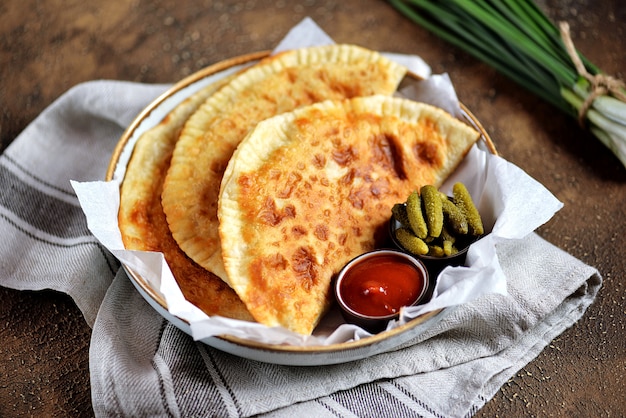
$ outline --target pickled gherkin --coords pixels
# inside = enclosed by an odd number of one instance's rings
[[[442,247],[445,256],[449,256],[455,254],[457,251],[452,241],[450,240],[446,240],[444,239]]]
[[[453,193],[455,205],[463,212],[467,220],[469,231],[472,235],[481,235],[484,233],[484,229],[480,215],[472,200],[471,196],[463,183],[458,182],[453,185]]]
[[[453,231],[457,234],[463,235],[468,233],[468,225],[467,220],[463,212],[452,202],[445,196],[442,200],[442,208],[445,220],[447,220],[446,225]]]
[[[431,185],[426,185],[421,188],[420,193],[424,209],[424,213],[428,229],[428,235],[432,237],[436,237],[440,236],[443,225],[443,220],[442,201],[436,188]]]
[[[428,255],[434,256],[437,257],[441,257],[445,256],[444,250],[441,246],[435,245],[430,245]]]
[[[406,228],[398,228],[395,232],[396,239],[400,242],[403,247],[409,251],[414,254],[421,255],[427,254],[429,252],[429,248],[427,244],[421,239],[415,236],[412,231]]]
[[[456,237],[448,231],[450,230],[448,228],[445,224],[442,229],[441,238],[441,239],[445,241],[450,241],[453,245],[456,241]]]
[[[392,208],[392,214],[395,219],[396,220],[404,227],[410,228],[410,224],[407,213],[406,205],[401,203],[396,203]]]
[[[406,205],[407,214],[411,229],[417,238],[423,239],[428,236],[428,228],[422,211],[421,204],[421,199],[418,193],[414,190],[409,196],[407,200]]]

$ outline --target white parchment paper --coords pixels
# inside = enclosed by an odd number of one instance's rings
[[[450,194],[453,183],[460,180],[466,185],[479,209],[488,234],[469,248],[465,267],[444,268],[439,278],[431,301],[421,306],[403,309],[400,320],[389,323],[391,328],[427,312],[468,302],[488,293],[506,293],[506,279],[499,265],[496,248],[499,241],[522,238],[550,219],[563,206],[547,189],[519,168],[503,159],[490,153],[479,143],[473,147],[461,165],[442,187],[444,193]],[[130,251],[124,248],[117,220],[119,205],[119,180],[114,181],[72,182],[91,231],[95,237],[125,265],[139,275],[166,300],[169,313],[189,323],[193,338],[198,340],[217,335],[230,335],[271,344],[316,345],[331,344],[368,337],[369,333],[353,325],[345,324],[336,310],[331,311],[322,321],[312,336],[302,336],[280,327],[271,328],[260,324],[219,317],[210,317],[185,299],[161,253]],[[429,66],[419,57],[394,54],[384,54],[406,66],[414,73],[426,79],[400,92],[403,96],[439,106],[457,116],[461,115],[453,85],[447,75],[431,75]],[[328,44],[334,42],[308,17],[291,30],[276,50]]]

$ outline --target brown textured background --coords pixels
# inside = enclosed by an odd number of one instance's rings
[[[356,43],[377,50],[419,54],[430,63],[435,73],[449,72],[461,99],[484,124],[501,154],[547,186],[566,206],[538,232],[545,238],[599,269],[605,280],[597,300],[578,323],[554,340],[540,355],[503,386],[499,393],[477,415],[481,417],[545,416],[566,417],[626,416],[626,294],[624,286],[626,235],[626,169],[593,137],[585,133],[572,121],[483,64],[408,21],[382,0],[237,1],[119,0],[85,2],[76,0],[14,0],[0,2],[0,133],[2,150],[48,105],[76,83],[96,79],[117,79],[153,83],[171,83],[207,65],[237,55],[272,48],[287,30],[306,16],[312,17],[336,42]],[[22,292],[0,288],[0,416],[91,416],[88,358],[90,331],[72,300],[52,291]],[[609,73],[625,79],[626,4],[620,0],[547,0],[538,2],[553,20],[568,20],[576,45],[591,61]]]

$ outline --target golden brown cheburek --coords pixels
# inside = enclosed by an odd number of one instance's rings
[[[187,121],[176,145],[163,189],[162,202],[170,229],[177,243],[189,257],[230,284],[230,280],[224,269],[218,230],[217,206],[222,175],[234,150],[245,136],[259,121],[301,106],[328,99],[339,99],[376,94],[393,94],[406,72],[405,68],[385,58],[376,52],[352,45],[331,45],[287,51],[267,58],[235,78],[206,101]]]
[[[162,252],[185,298],[209,315],[217,315],[246,320],[252,320],[251,315],[233,290],[218,277],[196,264],[183,253],[174,240],[169,230],[161,204],[161,196],[162,186],[176,141],[184,123],[197,107],[228,80],[224,80],[201,90],[180,104],[156,126],[143,134],[136,143],[120,190],[120,208],[118,216],[119,226],[126,249],[133,250]]]
[[[301,334],[310,334],[328,307],[331,280],[344,264],[357,255],[375,248],[378,237],[383,234],[394,204],[404,200],[410,192],[428,183],[438,187],[451,174],[480,136],[478,132],[438,108],[408,100],[379,95],[348,100],[327,101],[298,109],[263,121],[243,140],[230,160],[223,177],[218,211],[223,259],[232,286],[258,322],[271,326],[280,325]]]

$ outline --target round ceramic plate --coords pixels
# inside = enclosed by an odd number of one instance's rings
[[[373,355],[393,350],[414,338],[441,320],[443,316],[450,312],[451,308],[427,313],[403,325],[360,340],[326,345],[308,346],[272,345],[227,335],[207,338],[201,341],[210,346],[244,358],[277,364],[306,366],[336,364],[366,358]],[[180,81],[153,102],[139,114],[123,134],[112,156],[106,175],[106,181],[116,180],[121,183],[124,178],[126,168],[135,144],[142,134],[156,125],[181,102],[199,90],[220,79],[234,73],[268,55],[268,51],[263,51],[233,58],[210,66]],[[166,302],[157,289],[153,289],[151,285],[138,274],[125,265],[124,267],[132,283],[147,302],[165,318],[183,331],[191,335],[189,323],[169,313]],[[493,144],[481,125],[465,107],[461,105],[467,121],[481,132],[484,143],[491,152],[496,153]]]

